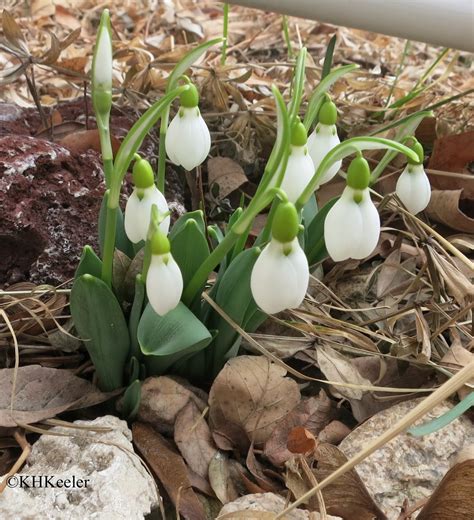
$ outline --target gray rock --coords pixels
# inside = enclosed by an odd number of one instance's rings
[[[52,483],[59,483],[58,479],[63,479],[62,487],[14,487],[6,488],[0,500],[0,518],[22,520],[57,520],[61,519],[76,520],[90,519],[101,520],[140,520],[153,509],[158,506],[158,496],[154,480],[143,467],[131,444],[131,433],[125,422],[113,416],[105,416],[92,421],[76,421],[76,425],[87,426],[93,428],[104,427],[112,429],[106,432],[95,432],[68,428],[56,427],[49,430],[62,436],[44,435],[34,444],[26,465],[21,472],[10,478],[10,485],[19,483],[21,478],[28,484],[33,484],[32,476],[36,476],[36,483],[39,476],[52,476]],[[65,479],[76,479],[76,488],[65,487]]]
[[[285,499],[273,493],[260,493],[242,496],[234,501],[227,504],[222,508],[217,519],[226,514],[247,511],[255,511],[277,513],[282,512],[287,505]],[[309,520],[310,514],[307,510],[295,509],[286,515],[284,519],[291,520]],[[312,519],[319,520],[320,516],[318,512],[313,512]],[[327,514],[327,520],[339,520],[339,518]],[[246,517],[250,520],[253,518],[250,514]],[[239,515],[239,519],[244,517]]]
[[[436,487],[450,467],[460,450],[472,443],[474,439],[474,429],[470,420],[463,415],[439,431],[423,437],[414,437],[407,434],[401,434],[356,466],[357,471],[369,491],[390,520],[398,518],[405,497],[412,504],[430,495]],[[421,400],[417,399],[397,404],[373,416],[349,434],[338,447],[350,458],[359,452],[377,436],[387,430],[416,406]],[[447,401],[437,407],[416,424],[421,424],[441,415],[453,406]]]

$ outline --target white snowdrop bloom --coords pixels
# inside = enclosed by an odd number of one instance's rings
[[[414,142],[411,148],[418,154],[419,160],[417,163],[409,159],[407,165],[397,181],[396,190],[397,195],[405,206],[412,214],[416,214],[423,210],[427,207],[431,197],[431,188],[429,180],[423,168],[424,151],[422,146],[415,138],[411,138]]]
[[[368,187],[370,173],[367,162],[360,157],[353,160],[348,170],[347,185],[340,198],[329,211],[324,223],[324,236],[327,251],[334,261],[342,261],[350,258],[357,259],[362,259],[371,254],[377,245],[380,234],[380,218],[376,208],[371,199]]]
[[[179,267],[170,252],[170,246],[167,238],[163,233],[158,233],[151,239],[151,250],[152,254],[149,268],[147,273],[146,284],[147,297],[153,309],[158,315],[163,316],[176,307],[180,301],[183,289],[183,278]]]
[[[138,158],[133,168],[133,179],[135,186],[127,202],[125,210],[124,226],[126,234],[131,242],[136,243],[146,239],[153,205],[158,207],[159,213],[164,214],[169,212],[168,204],[164,196],[158,189],[154,183],[154,178],[153,171],[148,161]],[[166,235],[168,232],[170,224],[170,218],[168,214],[160,224],[161,231]]]
[[[287,164],[282,183],[280,187],[286,194],[290,202],[295,203],[306,187],[315,173],[313,162],[308,152],[307,144],[307,136],[305,127],[299,120],[292,131],[292,138],[290,148],[290,153]]]
[[[326,154],[340,143],[336,128],[337,112],[335,105],[331,101],[327,101],[322,106],[319,113],[319,122],[314,130],[308,138],[308,150],[313,162],[316,171]],[[337,173],[341,167],[342,161],[337,161],[327,170],[319,180],[318,186],[330,181]]]
[[[272,227],[272,239],[259,256],[253,268],[250,281],[252,294],[258,306],[266,313],[273,314],[289,308],[296,308],[302,303],[309,283],[309,268],[307,259],[298,241],[297,236],[299,229],[299,222],[297,213],[293,203],[281,203],[276,211]]]
[[[190,89],[181,94],[181,106],[178,112],[171,122],[167,130],[165,141],[166,152],[170,160],[176,165],[180,165],[189,171],[201,164],[209,154],[211,143],[210,133],[197,105],[199,99],[196,87],[191,84]]]
[[[112,86],[112,43],[110,33],[110,24],[109,13],[107,9],[105,9],[102,14],[97,40],[95,50],[93,62],[92,77],[95,88],[99,87],[103,90],[111,90]]]

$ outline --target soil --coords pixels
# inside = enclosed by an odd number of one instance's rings
[[[84,245],[89,244],[98,252],[97,233],[97,221],[102,197],[105,189],[99,151],[94,149],[88,149],[79,153],[72,147],[62,146],[55,142],[65,135],[95,127],[94,118],[85,115],[93,113],[89,102],[86,109],[83,99],[61,104],[55,111],[55,118],[61,122],[51,130],[42,128],[40,115],[33,109],[25,109],[9,104],[0,104],[0,204],[2,215],[0,222],[0,286],[6,287],[13,283],[26,280],[39,284],[47,283],[56,285],[64,283],[72,278]],[[167,176],[166,196],[175,217],[184,211],[184,191],[183,182],[171,168]],[[114,109],[112,116],[112,134],[119,139],[124,136],[138,116],[131,110]],[[145,140],[141,152],[151,159],[157,147],[156,139],[150,137]],[[125,193],[130,192],[130,184],[126,182]]]

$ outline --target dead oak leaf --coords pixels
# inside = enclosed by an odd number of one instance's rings
[[[242,440],[235,435],[239,430],[245,433],[248,441],[252,442],[256,445],[261,445],[268,439],[276,424],[298,405],[301,397],[297,383],[293,380],[286,377],[286,370],[282,367],[273,363],[263,356],[239,356],[229,361],[219,373],[212,386],[209,397],[210,417],[211,429],[215,432],[223,432],[226,437],[233,441],[236,446],[242,445]]]

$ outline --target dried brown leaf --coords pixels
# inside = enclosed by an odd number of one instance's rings
[[[468,233],[474,233],[474,218],[465,213],[462,209],[463,192],[462,188],[457,190],[445,191],[432,190],[431,199],[426,211],[429,217],[436,221],[449,227],[457,231]]]
[[[239,496],[231,477],[231,470],[229,464],[229,460],[225,454],[216,451],[215,455],[210,462],[208,472],[209,481],[212,488],[218,499],[224,504],[231,502]]]
[[[166,490],[171,500],[185,519],[192,520],[205,520],[206,516],[202,504],[192,489],[188,476],[186,466],[182,458],[172,447],[168,441],[149,425],[137,422],[132,425],[133,442],[148,465],[156,475]]]
[[[437,170],[442,170],[450,172],[460,172],[467,171],[469,163],[474,161],[474,131],[459,134],[446,136],[436,140],[434,144],[434,148],[429,163],[429,168]],[[443,189],[451,189],[446,186]]]
[[[291,430],[288,436],[287,445],[288,449],[291,453],[298,454],[305,454],[314,450],[316,444],[316,440],[313,434],[309,431],[303,427],[299,426]]]
[[[247,178],[242,167],[235,161],[226,157],[215,157],[209,159],[207,163],[208,171],[208,181],[210,190],[217,200],[221,200],[226,197],[246,182],[247,182]]]
[[[12,46],[26,54],[28,54],[28,50],[25,39],[20,27],[16,22],[13,16],[5,9],[2,14],[2,24],[3,32],[5,37]]]
[[[207,478],[210,463],[217,451],[212,438],[210,430],[201,412],[193,401],[189,401],[177,415],[174,428],[174,440],[189,467],[196,473],[203,478]]]
[[[110,398],[112,394],[106,394],[101,392],[87,380],[78,377],[67,370],[43,367],[39,365],[31,365],[18,368],[13,405],[13,410],[10,409],[15,369],[0,369],[0,427],[15,427],[18,423],[29,424],[51,418],[67,410],[79,409],[97,404]]]
[[[473,507],[472,503],[474,484],[474,460],[471,459],[457,464],[448,471],[434,492],[417,517],[417,520],[471,520],[473,517]]]
[[[241,444],[241,439],[235,437],[235,427],[246,434],[248,441],[253,441],[257,445],[264,443],[269,437],[277,422],[287,415],[300,402],[300,393],[297,383],[286,376],[286,370],[270,361],[265,356],[239,356],[229,361],[219,373],[212,386],[209,397],[211,430],[219,432],[228,432],[235,445]]]
[[[268,492],[276,492],[280,490],[280,486],[277,485],[270,477],[266,475],[265,470],[262,464],[256,458],[253,446],[251,446],[248,452],[246,460],[246,464],[248,469],[261,489]]]
[[[99,133],[97,129],[91,129],[89,130],[75,131],[61,138],[58,142],[60,145],[66,147],[71,151],[78,154],[82,153],[90,149],[100,153],[101,150]],[[116,137],[112,136],[111,141],[114,155],[118,150],[120,146],[120,142]]]

